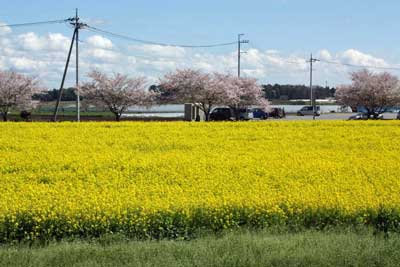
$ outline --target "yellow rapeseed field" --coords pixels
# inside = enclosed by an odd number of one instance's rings
[[[185,237],[200,229],[215,231],[242,226],[267,227],[271,225],[286,225],[292,227],[323,227],[331,225],[371,225],[386,230],[400,230],[400,122],[357,122],[268,122],[237,123],[74,123],[0,123],[0,243],[15,240],[56,239],[68,237],[95,237],[107,233],[119,233],[140,238]]]

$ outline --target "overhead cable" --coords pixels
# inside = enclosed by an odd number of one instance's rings
[[[32,22],[28,23],[12,24],[0,24],[1,29],[2,28],[6,27],[10,28],[17,27],[34,26],[38,25],[51,24],[64,23],[70,21],[70,19],[66,19],[62,20],[54,20],[48,21]]]
[[[144,40],[132,37],[125,35],[112,32],[104,30],[88,25],[86,29],[93,32],[104,34],[118,38],[123,39],[134,42],[145,44],[174,47],[189,48],[209,48],[227,46],[236,45],[238,41],[232,42],[214,44],[198,45],[193,45],[175,44],[159,42]]]

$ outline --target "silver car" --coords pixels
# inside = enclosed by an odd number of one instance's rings
[[[351,116],[350,116],[348,120],[362,120],[375,119],[380,120],[384,119],[383,116],[383,114],[379,114],[374,117],[373,115],[368,116],[368,114],[364,113],[358,113],[356,114],[355,114]]]
[[[297,113],[298,116],[308,116],[306,115],[313,116],[315,114],[315,116],[320,116],[321,114],[320,110],[320,106],[316,106],[315,108],[315,112],[313,110],[313,106],[305,106],[301,108]]]
[[[252,109],[248,108],[243,108],[239,109],[239,120],[252,120],[254,118],[253,111]]]

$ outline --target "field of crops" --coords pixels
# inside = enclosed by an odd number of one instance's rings
[[[0,243],[16,240],[46,240],[70,237],[95,237],[108,233],[117,233],[140,238],[186,238],[199,229],[214,231],[242,226],[261,227],[284,225],[291,227],[313,227],[322,228],[328,225],[372,225],[385,231],[400,231],[400,123],[396,122],[326,122],[173,123],[0,123]]]

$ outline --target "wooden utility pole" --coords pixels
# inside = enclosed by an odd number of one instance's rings
[[[60,102],[62,97],[65,80],[68,69],[69,64],[73,47],[77,32],[75,28],[73,35],[69,50],[69,51],[63,75],[59,91],[58,99],[57,100],[56,105],[53,116],[53,121],[56,122],[57,120],[58,111]]]
[[[80,98],[79,79],[79,30],[81,26],[80,26],[78,14],[78,9],[76,9],[75,23],[76,39],[76,44],[75,49],[76,47],[76,93],[77,97],[76,102],[77,122],[80,122]]]
[[[313,120],[315,120],[316,114],[316,108],[314,96],[313,89],[313,63],[319,61],[321,61],[312,57],[314,56],[311,54],[310,60],[307,62],[310,63],[310,102],[312,106],[313,112]]]
[[[77,116],[77,121],[80,122],[80,103],[79,80],[79,30],[88,25],[79,22],[78,9],[76,9],[76,13],[74,18],[67,19],[74,27],[74,31],[70,46],[68,55],[63,75],[60,87],[59,93],[54,112],[53,117],[53,121],[56,122],[59,108],[64,88],[65,81],[68,70],[70,60],[73,48],[75,41],[76,55],[76,92],[77,98],[76,102]]]

